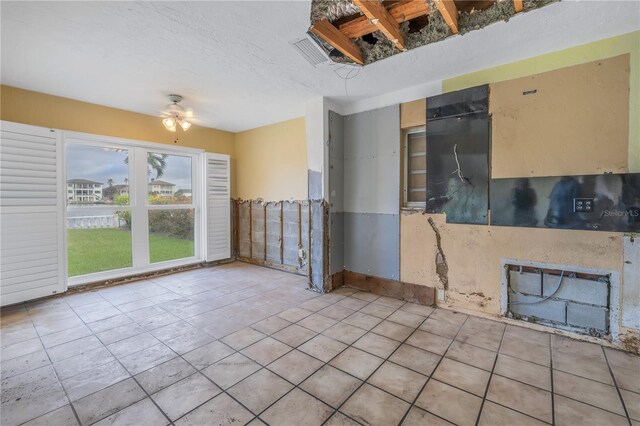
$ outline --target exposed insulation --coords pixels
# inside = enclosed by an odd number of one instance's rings
[[[319,20],[326,19],[333,21],[342,17],[360,13],[360,10],[353,4],[351,0],[314,0],[311,4],[311,21],[312,23]]]
[[[356,39],[355,43],[360,47],[365,64],[369,64],[376,61],[393,55],[402,52],[393,45],[379,30],[371,34],[378,41],[374,44],[371,44],[361,38]]]
[[[477,10],[473,10],[470,12],[461,12],[458,21],[460,35],[471,31],[480,29],[501,20],[508,21],[515,13],[513,2],[509,0],[503,0],[497,2],[489,8],[481,11]]]
[[[432,12],[428,16],[428,24],[416,32],[409,32],[410,22],[400,23],[400,30],[405,38],[405,48],[408,50],[428,44],[439,41],[453,34],[432,0],[425,0]],[[508,21],[515,13],[514,5],[512,0],[498,0],[494,5],[482,10],[474,10],[467,12],[461,12],[458,21],[459,34],[464,34],[474,30],[480,29],[498,21]],[[377,31],[362,38],[354,39],[355,44],[360,47],[365,66],[366,65],[402,52],[381,33]],[[343,17],[359,14],[359,9],[349,0],[313,0],[311,4],[311,23],[327,18],[331,23]],[[539,8],[561,0],[524,0],[523,5],[524,12]],[[339,54],[331,57],[333,61],[339,63],[351,63],[351,59]]]
[[[408,33],[409,24],[404,22],[401,26],[401,30],[405,36],[405,46],[407,49],[411,49],[441,40],[453,34],[440,13],[433,13],[429,15],[429,23],[418,32]]]

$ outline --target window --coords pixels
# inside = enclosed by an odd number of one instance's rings
[[[193,161],[191,157],[154,152],[148,152],[147,157],[148,169],[148,206],[149,248],[150,262],[154,263],[194,256],[195,242],[194,238],[195,216],[195,207],[193,203],[191,191],[193,184]]]
[[[182,265],[203,260],[204,250],[200,247],[201,241],[200,232],[203,227],[201,223],[199,190],[202,180],[202,156],[194,150],[156,148],[156,144],[137,143],[108,138],[81,136],[66,138],[67,234],[68,276],[71,285]]]
[[[118,269],[133,267],[132,252],[131,215],[128,197],[122,197],[116,194],[114,185],[127,183],[130,175],[128,162],[129,150],[108,146],[92,146],[77,144],[68,144],[66,150],[67,180],[67,218],[68,276],[71,277]]]
[[[424,127],[406,130],[404,142],[404,205],[407,207],[425,207],[426,197],[426,137]]]

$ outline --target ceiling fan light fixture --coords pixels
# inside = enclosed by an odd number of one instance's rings
[[[168,96],[172,103],[167,106],[165,113],[170,116],[165,118],[161,121],[166,129],[171,132],[176,132],[178,124],[186,132],[190,128],[192,123],[188,121],[189,113],[184,108],[184,107],[178,104],[183,98],[179,95],[172,94]]]
[[[169,117],[164,119],[163,118],[162,122],[164,126],[167,130],[171,132],[175,132],[176,130],[176,122],[175,118],[171,117]]]

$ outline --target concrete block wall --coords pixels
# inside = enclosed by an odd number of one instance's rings
[[[509,271],[509,312],[517,317],[524,317],[535,322],[554,325],[559,328],[564,328],[591,334],[595,332],[606,335],[609,331],[609,320],[610,304],[609,300],[610,284],[606,277],[599,280],[595,279],[578,278],[574,276],[569,276],[570,271],[566,271],[560,283],[560,276],[541,271],[531,272]]]

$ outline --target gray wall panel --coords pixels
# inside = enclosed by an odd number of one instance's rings
[[[330,133],[329,140],[329,197],[331,212],[340,212],[344,211],[344,135],[344,117],[332,111],[329,111],[329,129]]]
[[[351,115],[344,118],[344,197],[343,204],[345,212],[398,214],[400,202],[400,118],[399,105],[387,107]]]
[[[330,212],[330,219],[330,274],[334,274],[343,270],[345,262],[344,261],[344,213],[336,212],[338,213]]]
[[[395,280],[399,280],[399,251],[400,237],[399,214],[348,213],[343,213],[344,223],[344,262],[346,270]]]

